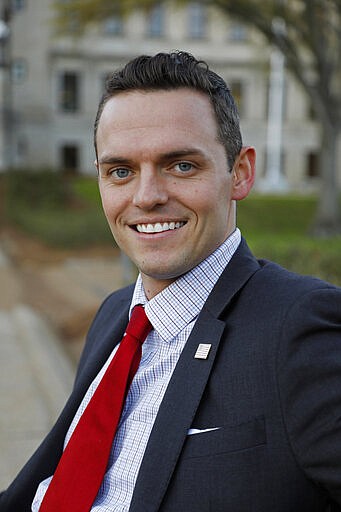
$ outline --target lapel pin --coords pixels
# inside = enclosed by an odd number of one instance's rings
[[[195,354],[194,357],[196,359],[207,359],[211,348],[211,344],[206,344],[200,343],[202,344],[199,344]]]

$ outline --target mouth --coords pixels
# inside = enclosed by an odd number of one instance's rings
[[[135,230],[139,232],[140,233],[148,233],[146,234],[155,233],[159,233],[168,231],[172,231],[178,229],[182,227],[187,223],[183,221],[177,222],[172,221],[170,222],[162,222],[142,224],[137,224],[134,226]]]

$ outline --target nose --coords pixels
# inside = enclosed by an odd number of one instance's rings
[[[141,169],[138,179],[136,182],[136,187],[133,199],[133,205],[145,210],[150,210],[159,205],[164,205],[168,199],[167,187],[165,178],[155,169],[147,168],[149,169]]]

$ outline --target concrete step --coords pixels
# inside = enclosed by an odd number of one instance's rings
[[[74,373],[74,367],[65,353],[61,343],[48,323],[27,306],[20,304],[9,310],[0,310],[0,357],[1,361],[0,382],[1,391],[0,398],[0,489],[7,486],[38,445],[53,424],[68,397],[73,385]]]

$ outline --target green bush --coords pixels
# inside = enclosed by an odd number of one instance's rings
[[[248,238],[268,235],[284,237],[296,235],[303,235],[307,233],[315,211],[317,202],[316,197],[288,195],[282,196],[268,196],[253,194],[238,204],[238,224],[242,226]]]
[[[75,195],[83,200],[89,204],[92,204],[96,206],[101,206],[101,200],[98,187],[97,178],[93,177],[77,177],[72,180],[72,190]]]
[[[47,169],[42,169],[37,171],[15,170],[6,173],[5,178],[5,186],[7,193],[8,200],[10,203],[9,208],[13,207],[19,204],[26,205],[34,209],[65,206],[69,202],[70,198],[69,182],[65,179],[61,173]]]
[[[22,171],[10,171],[3,177],[2,184],[4,200],[4,212],[5,222],[18,228],[52,246],[76,248],[85,247],[91,245],[114,244],[113,239],[100,206],[98,187],[95,179],[65,176],[60,173],[47,170],[34,172]]]
[[[113,238],[104,216],[100,208],[82,208],[82,210],[68,209],[46,208],[32,209],[27,206],[22,206],[11,214],[11,222],[27,233],[41,240],[45,243],[53,247],[59,247],[78,248],[89,247],[93,245],[114,244]]]

